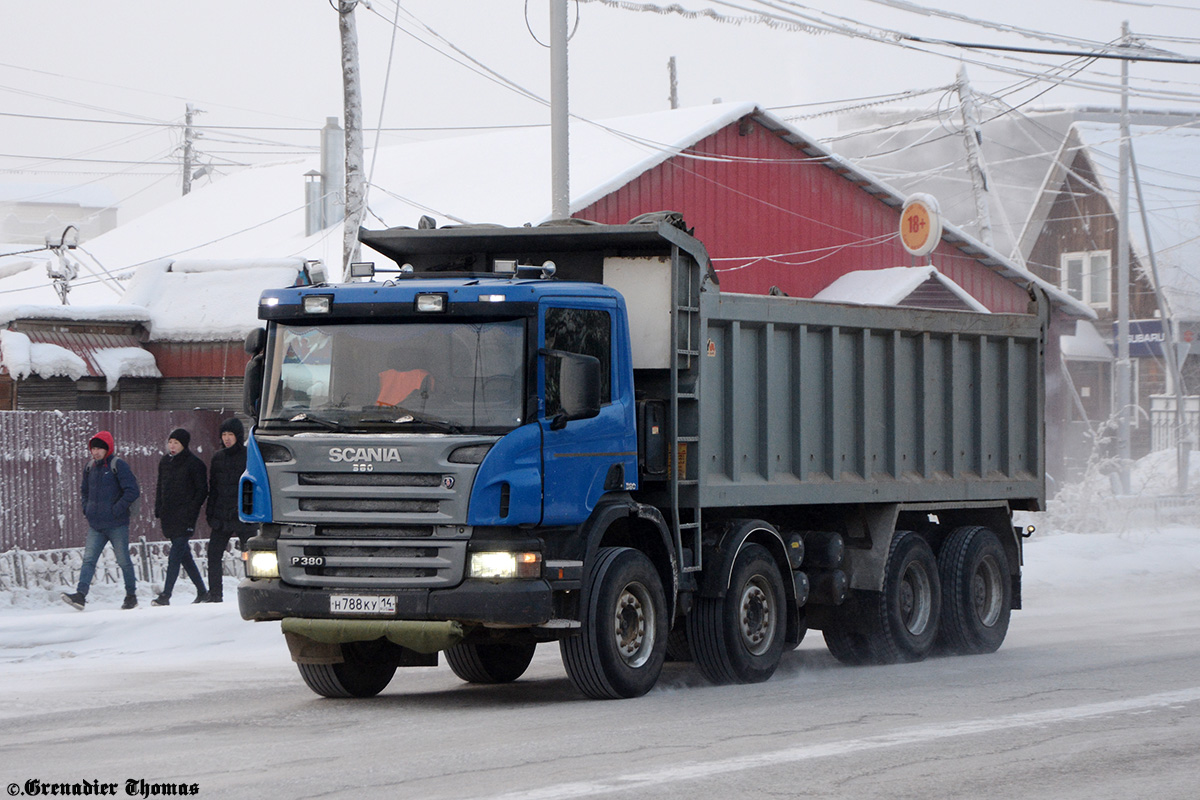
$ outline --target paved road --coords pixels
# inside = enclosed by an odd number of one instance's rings
[[[773,681],[755,686],[711,687],[685,665],[669,665],[658,688],[640,700],[601,702],[582,700],[565,676],[555,647],[542,647],[525,679],[502,687],[465,686],[447,668],[402,670],[381,697],[366,701],[321,700],[308,692],[286,659],[253,665],[231,664],[228,674],[147,673],[117,687],[82,680],[41,701],[15,696],[0,712],[0,780],[120,782],[129,778],[199,785],[201,797],[338,798],[706,798],[766,797],[1013,798],[1194,798],[1200,775],[1200,589],[1195,580],[1150,580],[1082,593],[1032,585],[1002,650],[992,656],[942,659],[895,667],[845,668],[834,662],[816,633],[787,658]]]

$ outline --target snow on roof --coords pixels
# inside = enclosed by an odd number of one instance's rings
[[[183,270],[174,270],[174,263],[160,262],[139,267],[130,283],[121,304],[131,307],[143,307],[148,311],[150,335],[152,341],[213,341],[239,339],[261,324],[258,319],[258,301],[263,289],[292,286],[304,264],[301,259],[261,262],[226,262],[222,265],[214,262],[185,264]]]
[[[106,379],[107,392],[113,391],[122,377],[161,378],[161,373],[158,368],[153,354],[139,347],[124,347],[99,349],[93,352],[93,357]]]
[[[300,257],[334,265],[342,262],[342,236],[340,223],[312,236],[304,236],[304,185],[306,172],[320,168],[318,156],[243,170],[139,217],[86,243],[88,248],[109,270],[120,271],[162,258],[241,259]],[[516,226],[544,221],[550,214],[550,131],[547,126],[393,145],[366,154],[365,161],[374,163],[373,187],[368,198],[370,227],[415,226],[422,215],[432,216],[438,224],[493,223]],[[752,103],[728,103],[593,122],[575,119],[571,123],[571,209],[583,208],[700,139],[756,109]]]
[[[89,374],[86,362],[77,354],[61,346],[48,343],[33,343],[24,333],[3,329],[0,333],[0,363],[14,379],[21,380],[32,374],[45,378],[65,376],[76,380]]]
[[[0,326],[18,320],[53,320],[76,321],[146,323],[152,319],[149,310],[141,306],[126,304],[82,305],[39,305],[28,304],[22,305],[0,306]]]
[[[1148,227],[1143,225],[1136,187],[1131,181],[1130,195],[1131,211],[1130,238],[1144,265],[1149,267],[1148,254],[1152,246],[1157,260],[1160,279],[1176,314],[1191,319],[1200,319],[1200,167],[1200,123],[1192,126],[1160,127],[1133,125],[1130,129],[1131,149],[1140,179]],[[1081,122],[1072,126],[1081,146],[1086,147],[1097,178],[1113,209],[1118,208],[1120,127],[1116,124]]]
[[[3,329],[0,333],[0,364],[14,379],[19,380],[35,375],[45,378],[64,377],[77,380],[90,374],[87,363],[79,354],[58,344],[32,341],[27,334]],[[151,353],[139,347],[117,347],[113,348],[101,348],[91,351],[91,356],[107,382],[107,391],[113,391],[121,377],[136,377],[159,378],[161,374]]]
[[[1110,362],[1114,360],[1112,352],[1092,323],[1085,320],[1076,320],[1075,335],[1064,335],[1059,338],[1062,355],[1064,359],[1074,361],[1091,361]]]
[[[257,324],[256,316],[245,316],[263,289],[293,284],[293,279],[271,272],[209,282],[179,270],[181,291],[164,298],[146,286],[159,286],[163,271],[157,267],[141,278],[141,268],[174,260],[238,260],[244,264],[269,259],[321,260],[326,265],[342,264],[342,224],[305,237],[305,174],[320,167],[315,156],[243,170],[139,217],[87,242],[84,266],[94,272],[75,281],[71,302],[76,303],[75,291],[109,291],[99,280],[127,280],[137,271],[122,302],[151,307],[154,318],[152,337],[221,339]],[[493,223],[515,226],[547,220],[550,210],[550,129],[538,127],[395,145],[367,154],[364,160],[373,164],[373,188],[368,199],[370,227],[414,226],[422,215],[432,216],[438,224]],[[841,159],[753,103],[724,103],[599,121],[571,120],[571,210],[582,209],[711,134],[750,113],[794,144],[843,165],[853,177],[878,187],[897,208],[904,195]],[[967,240],[992,267],[1012,279],[1039,282],[1031,273],[947,224],[946,235]],[[1091,309],[1047,284],[1047,293],[1078,315],[1095,316]],[[236,320],[229,315],[226,300],[198,300],[210,286],[238,299]],[[0,278],[0,307],[17,295],[8,288],[13,278]],[[55,303],[47,278],[40,278],[43,298],[32,302]],[[386,259],[365,247],[362,260]]]
[[[817,300],[865,305],[896,306],[920,286],[933,278],[974,310],[988,313],[988,309],[951,279],[941,273],[933,266],[918,267],[896,267],[877,270],[861,270],[848,273],[840,277],[813,297]]]

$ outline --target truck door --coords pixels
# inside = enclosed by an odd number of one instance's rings
[[[569,306],[559,301],[542,306],[539,323],[539,334],[544,348],[596,357],[601,365],[601,411],[596,417],[573,420],[555,431],[553,421],[561,408],[555,375],[547,376],[547,360],[540,357],[538,369],[539,399],[539,422],[543,438],[543,525],[576,524],[586,519],[605,490],[623,489],[636,475],[636,439],[632,428],[631,387],[624,387],[625,371],[618,368],[614,343],[615,301],[609,298],[571,299]]]

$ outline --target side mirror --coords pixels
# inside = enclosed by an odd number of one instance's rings
[[[569,421],[596,417],[600,412],[601,400],[601,375],[600,362],[596,357],[556,350],[544,350],[543,354],[547,360],[547,376],[554,371],[553,365],[557,364],[557,390],[559,410],[552,420],[551,430],[559,430]],[[547,377],[547,386],[551,386],[551,379]],[[551,393],[548,387],[547,394]]]
[[[244,345],[245,352],[252,356],[259,355],[264,351],[266,343],[266,332],[265,328],[257,328],[252,330],[247,334]]]
[[[262,391],[262,387],[264,375],[264,355],[260,352],[252,357],[245,368],[244,379],[243,411],[253,419],[257,420]]]

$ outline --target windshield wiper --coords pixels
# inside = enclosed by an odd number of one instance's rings
[[[390,412],[386,418],[372,417],[364,417],[359,421],[364,422],[398,424],[405,424],[416,423],[428,425],[443,432],[452,433],[462,433],[462,427],[449,421],[439,419],[415,412],[400,406],[394,406],[389,409]]]
[[[301,412],[289,417],[287,416],[272,417],[264,420],[266,422],[298,423],[309,422],[314,423],[327,429],[337,431],[343,430],[343,424],[335,420],[317,415]]]

